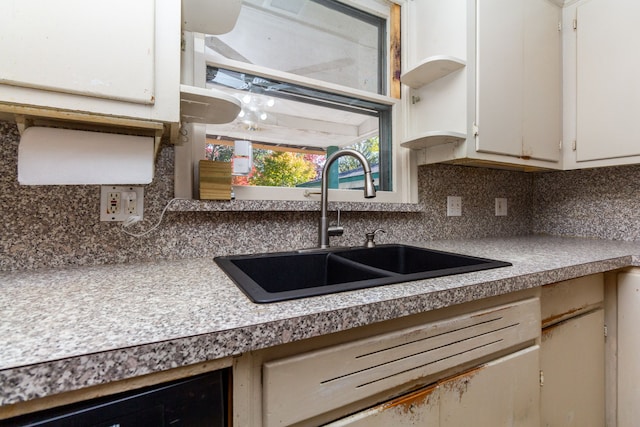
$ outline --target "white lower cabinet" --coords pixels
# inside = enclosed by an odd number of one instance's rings
[[[541,412],[542,426],[557,427],[601,427],[605,425],[605,349],[603,300],[604,296],[604,283],[602,273],[543,287],[541,298],[543,326],[540,345],[541,375]]]
[[[333,427],[346,426],[352,427],[427,426],[465,427],[473,425],[478,426],[527,426],[536,427],[540,426],[539,411],[539,346],[533,346],[501,358],[419,390],[329,424]]]
[[[527,341],[532,342],[539,335],[539,302],[537,297],[471,312],[371,337],[271,361],[264,362],[262,371],[265,426],[284,426],[308,420],[346,405],[365,401],[393,389],[433,376],[442,377],[452,370],[459,371],[470,364],[477,364],[482,360],[490,360],[514,347],[523,347]]]
[[[604,311],[600,309],[543,330],[541,349],[541,366],[544,377],[541,392],[542,418],[543,426],[553,426],[600,427],[604,425],[605,396],[604,391],[604,338],[603,333]]]
[[[539,426],[539,363],[540,305],[538,288],[423,313],[247,354],[237,359],[234,372],[234,424],[261,427],[336,425],[389,426],[418,425],[466,426],[472,425]]]
[[[635,378],[614,370],[623,364],[627,372],[636,372],[638,349],[626,344],[635,342],[637,319],[635,304],[640,274],[627,273],[619,278],[627,293],[618,313],[618,323],[613,323],[610,290],[615,288],[615,274],[594,274],[545,286],[388,321],[247,354],[237,359],[234,374],[234,424],[261,427],[290,426],[436,426],[440,427],[501,426],[599,427],[617,424],[608,421],[616,400],[614,385],[609,383],[617,377],[619,418],[636,424],[635,405],[628,403],[637,396]],[[623,335],[625,343],[618,343],[617,364],[611,362],[611,344]],[[610,333],[605,344],[605,309]]]
[[[637,383],[640,376],[640,330],[638,326],[640,322],[640,271],[637,267],[618,274],[617,283],[617,311],[616,315],[617,325],[617,333],[612,341],[615,346],[612,350],[617,358],[617,370],[611,393],[616,395],[616,403],[615,418],[616,426],[621,427],[632,427],[637,426],[640,419],[640,388]]]

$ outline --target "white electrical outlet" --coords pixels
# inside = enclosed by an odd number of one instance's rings
[[[462,198],[458,196],[447,196],[447,216],[462,216]]]
[[[137,195],[135,191],[126,191],[121,193],[122,198],[123,212],[130,215],[137,215]]]
[[[120,212],[121,208],[121,194],[118,192],[112,192],[110,190],[107,194],[107,199],[106,214],[115,214]]]
[[[143,216],[143,187],[125,186],[101,186],[100,213],[100,221],[119,222],[125,221],[132,216],[138,216],[141,220]]]
[[[495,198],[495,216],[507,216],[507,198]]]

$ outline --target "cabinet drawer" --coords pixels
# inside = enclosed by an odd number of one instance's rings
[[[590,310],[601,304],[604,299],[604,278],[603,274],[595,274],[553,284],[542,287],[541,296],[541,308],[542,328],[578,315]]]
[[[292,424],[419,379],[536,339],[539,333],[540,317],[539,299],[533,298],[490,308],[413,327],[322,349],[291,357],[268,362],[263,365],[263,407],[264,425],[268,427]]]

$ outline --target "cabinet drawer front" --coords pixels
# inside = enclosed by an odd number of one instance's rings
[[[540,322],[539,299],[534,298],[491,308],[357,341],[265,363],[263,367],[263,405],[265,426],[280,426],[295,423],[401,385],[495,353],[522,343],[534,340],[538,336]]]
[[[541,303],[541,309],[542,327],[546,327],[567,319],[581,314],[594,308],[603,302],[604,298],[604,278],[603,274],[596,274],[557,283],[551,285],[543,286],[540,299]]]

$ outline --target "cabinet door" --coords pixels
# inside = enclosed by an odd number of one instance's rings
[[[46,0],[10,0],[4,2],[0,22],[4,36],[0,38],[0,49],[3,53],[3,66],[0,70],[0,82],[11,85],[149,104],[154,103],[154,29],[155,15],[154,0],[116,0],[105,2],[78,0],[67,0],[63,2],[53,2]]]
[[[534,346],[527,349],[514,353],[433,385],[382,404],[330,424],[331,427],[346,426],[352,427],[423,426],[463,427],[474,426],[524,426],[539,427],[539,346]]]
[[[542,425],[557,427],[567,426],[584,427],[599,427],[604,425],[604,332],[604,310],[598,310],[543,329],[541,344],[541,367],[544,380],[541,390]]]
[[[330,427],[381,427],[438,426],[439,425],[439,394],[440,390],[435,384],[417,391],[350,416],[326,425]]]
[[[637,24],[640,19],[640,3],[636,0],[592,0],[577,6],[577,134],[577,161],[584,161],[640,155],[640,138],[637,132],[637,121],[640,114],[640,56],[634,53],[640,36],[640,28]]]
[[[477,91],[476,122],[478,126],[477,151],[519,157],[553,161],[558,161],[560,157],[559,145],[561,140],[561,36],[558,26],[561,20],[561,9],[547,0],[477,0]]]
[[[539,407],[539,346],[534,346],[494,361],[466,373],[440,383],[440,425],[448,427],[489,426],[540,426]]]
[[[617,422],[618,427],[628,427],[637,426],[640,418],[640,388],[637,383],[640,376],[640,330],[638,326],[640,322],[640,274],[636,268],[632,271],[618,274],[617,303]]]
[[[562,18],[562,9],[548,0],[526,0],[524,10],[524,37],[523,116],[523,134],[522,153],[523,157],[554,161],[559,161],[561,152],[559,145],[562,139],[562,44],[560,26]]]
[[[524,73],[522,17],[524,12],[524,0],[477,0],[477,38],[476,47],[477,65],[476,76],[477,93],[476,122],[480,131],[476,141],[478,151],[490,153],[504,154],[517,157],[522,155],[523,86],[522,82]]]

